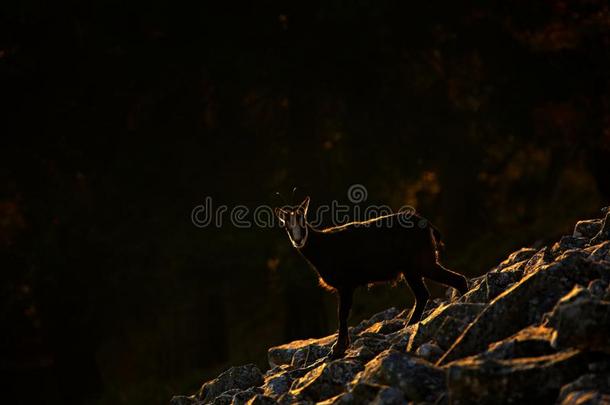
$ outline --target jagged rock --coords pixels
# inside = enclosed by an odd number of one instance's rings
[[[557,354],[539,357],[510,360],[478,359],[468,358],[451,363],[448,370],[447,380],[450,402],[454,404],[497,404],[500,397],[503,403],[552,403],[556,398],[561,387],[586,371],[586,362],[582,353],[577,350],[571,350]]]
[[[261,387],[263,391],[264,395],[270,396],[276,398],[288,392],[294,380],[298,379],[304,376],[309,372],[320,366],[325,359],[320,359],[316,363],[303,367],[297,368],[287,365],[279,366],[267,372],[265,376],[265,384]]]
[[[559,298],[569,292],[575,284],[587,284],[590,280],[599,278],[601,273],[608,270],[608,266],[602,262],[594,262],[578,254],[564,254],[554,263],[542,266],[536,271],[525,277],[518,283],[493,300],[467,328],[440,360],[438,364],[442,364],[483,351],[489,343],[498,341],[517,332],[524,327],[539,322],[543,314],[551,310]]]
[[[387,350],[376,357],[367,364],[364,371],[359,374],[355,382],[360,383],[387,385],[398,389],[403,392],[408,400],[417,401],[428,401],[433,402],[444,390],[444,386],[445,374],[443,370],[424,360],[406,353],[392,350]]]
[[[341,359],[325,363],[317,367],[306,374],[302,377],[294,381],[289,392],[290,396],[296,400],[312,401],[316,402],[328,399],[339,394],[345,390],[346,384],[350,382],[358,372],[362,370],[362,364],[358,361],[351,359]]]
[[[400,311],[393,307],[378,313],[374,315],[370,318],[361,322],[356,326],[350,329],[350,335],[356,335],[367,329],[373,325],[379,322],[383,321],[387,321],[397,317]]]
[[[574,237],[581,237],[589,239],[593,238],[602,228],[603,220],[599,219],[593,219],[589,220],[582,220],[577,222],[574,229],[573,234]]]
[[[214,399],[210,402],[197,402],[197,404],[222,405],[244,405],[248,403],[255,397],[259,395],[262,390],[259,388],[254,387],[248,389],[244,391],[237,389],[232,389],[221,394]]]
[[[405,403],[405,397],[403,393],[398,389],[392,387],[388,387],[384,386],[379,391],[376,396],[372,401],[368,402],[372,405],[401,405]],[[366,404],[363,401],[362,404]]]
[[[466,327],[484,308],[486,304],[470,303],[452,303],[439,306],[426,318],[415,325],[413,334],[411,334],[409,342],[407,346],[407,351],[414,352],[422,344],[428,341],[432,340],[436,341],[441,348],[447,349]]]
[[[561,389],[557,402],[563,405],[590,404],[603,404],[610,403],[610,374],[585,374],[569,384],[564,385]]]
[[[276,401],[272,398],[268,396],[267,396],[259,394],[256,395],[246,402],[246,405],[272,405],[276,404]]]
[[[607,211],[600,230],[590,241],[590,244],[593,245],[598,244],[602,242],[610,239],[610,211]]]
[[[374,324],[365,330],[364,333],[376,333],[386,335],[400,330],[404,328],[406,323],[406,317],[403,319],[392,319],[378,322]]]
[[[610,241],[605,241],[601,243],[589,246],[584,249],[585,252],[589,253],[589,259],[596,260],[600,261],[604,260],[606,261],[610,261]]]
[[[552,354],[556,352],[551,343],[553,333],[553,329],[545,326],[530,326],[518,332],[514,335],[498,342],[489,345],[487,350],[473,357],[476,358],[485,358],[499,360],[504,360],[529,357],[538,357]]]
[[[581,285],[577,284],[566,294],[560,298],[557,302],[556,306],[561,305],[572,303],[579,301],[581,299],[585,299],[591,298],[591,294],[589,290]],[[553,318],[552,314],[550,314],[551,325],[553,324],[552,320]]]
[[[257,396],[262,394],[263,390],[257,387],[253,387],[243,391],[237,392],[233,395],[231,405],[246,405],[252,399]]]
[[[578,249],[585,247],[589,241],[587,238],[570,236],[566,235],[561,238],[559,242],[557,242],[552,246],[551,251],[551,255],[556,257],[569,250]]]
[[[567,295],[558,302],[549,319],[550,323],[555,329],[552,340],[553,347],[560,348],[576,347],[586,350],[598,350],[610,353],[610,302],[600,300],[592,297],[588,289],[577,286]]]
[[[271,367],[274,367],[280,365],[292,364],[293,357],[297,351],[306,351],[310,360],[314,361],[329,354],[330,352],[330,348],[336,340],[336,335],[332,335],[319,339],[315,339],[299,340],[289,343],[268,349],[268,361]]]
[[[368,341],[365,339],[380,340],[385,340],[386,336],[385,335],[380,333],[370,332],[368,330],[359,334],[357,339],[354,342],[355,345],[358,340],[362,340],[364,342]]]
[[[440,298],[429,299],[422,313],[422,319],[424,319],[434,312],[438,307],[447,303],[446,300],[444,300]]]
[[[457,300],[452,299],[451,302],[477,303],[487,303],[487,282],[486,284],[483,279],[481,282],[476,284],[473,289],[469,290],[467,293],[462,296],[457,298]]]
[[[444,353],[451,346],[457,337],[459,337],[468,326],[471,319],[465,318],[467,319],[456,318],[458,317],[447,316],[439,327],[435,336],[435,342],[441,347]]]
[[[496,267],[492,271],[499,272],[508,267],[510,267],[517,263],[525,261],[529,259],[537,252],[536,249],[530,248],[523,248],[510,254],[507,259],[502,262]]]
[[[482,276],[477,277],[470,279],[467,283],[468,287],[468,291],[465,295],[460,296],[456,290],[452,288],[448,288],[446,293],[448,297],[450,302],[481,303],[487,303],[487,286],[484,281],[485,281],[485,275]]]
[[[610,403],[610,239],[610,209],[605,219],[582,221],[576,225],[573,235],[564,237],[550,248],[518,250],[484,275],[468,280],[469,291],[461,297],[450,287],[445,298],[428,301],[422,322],[404,327],[411,308],[400,311],[394,308],[383,311],[349,329],[352,342],[343,359],[331,361],[327,357],[337,335],[293,342],[269,349],[268,358],[271,369],[264,375],[253,365],[232,368],[215,379],[204,384],[195,396],[176,396],[169,402],[173,405],[246,405],[380,404],[434,404],[489,403],[545,403],[578,404]]]
[[[381,352],[389,348],[391,344],[384,335],[368,332],[364,332],[351,345],[346,354],[346,358],[356,358],[363,362],[367,362],[372,359]]]
[[[415,325],[411,325],[405,328],[390,334],[386,336],[391,345],[390,347],[394,350],[402,351],[406,350],[407,345],[410,339],[410,336],[414,333]]]
[[[553,257],[549,249],[545,246],[533,255],[526,263],[523,276],[526,276],[538,270],[542,265],[547,264],[553,261]]]
[[[320,359],[329,355],[331,350],[330,346],[309,345],[305,347],[297,349],[292,356],[291,365],[294,368],[299,368],[307,366],[316,363]]]
[[[554,261],[557,262],[562,262],[566,260],[577,260],[577,258],[587,259],[590,261],[589,255],[585,250],[581,249],[569,249],[562,253],[558,256],[555,257]]]
[[[264,394],[273,397],[278,397],[284,394],[289,390],[293,380],[288,372],[282,372],[278,374],[272,374],[270,378],[268,378],[263,386]]]
[[[203,404],[216,405],[230,405],[233,403],[233,399],[234,395],[240,393],[239,389],[232,389],[230,390],[225,392],[219,395],[212,400],[210,401],[204,401],[200,402]]]
[[[520,280],[523,276],[526,263],[525,261],[520,261],[502,269],[499,271],[492,271],[486,274],[485,281],[487,286],[486,291],[486,302],[490,302],[509,287]]]
[[[342,394],[323,402],[318,403],[317,405],[376,405],[402,405],[406,403],[404,395],[401,391],[395,388],[381,385],[362,383],[356,383],[349,392]]]
[[[504,291],[514,283],[518,281],[522,278],[528,260],[534,249],[522,249],[513,253],[501,264],[483,276],[473,279],[469,286],[469,291],[461,297],[458,297],[456,293],[452,292],[450,302],[479,303],[487,303]],[[523,260],[515,261],[519,259]]]
[[[249,364],[243,366],[233,367],[223,373],[217,378],[202,385],[197,395],[197,399],[207,403],[212,401],[225,392],[236,389],[239,390],[245,390],[249,388],[259,386],[263,384],[263,377],[261,371],[254,364]]]
[[[575,391],[568,394],[559,404],[562,405],[610,405],[610,395],[602,394],[598,392],[592,391]]]

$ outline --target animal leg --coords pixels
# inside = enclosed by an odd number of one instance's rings
[[[344,354],[350,343],[349,338],[347,322],[351,308],[353,299],[353,288],[338,288],[337,299],[338,297],[338,316],[339,324],[338,337],[336,342],[333,346],[330,358],[335,359],[343,357]]]
[[[429,279],[443,284],[454,288],[459,291],[461,295],[465,294],[468,290],[467,281],[465,277],[444,267],[440,263],[435,263],[432,268],[429,272],[424,273],[424,276]]]
[[[429,292],[421,276],[409,275],[403,273],[409,287],[413,293],[415,297],[415,304],[410,314],[407,322],[407,326],[411,325],[420,321],[424,310],[428,300],[430,296]]]

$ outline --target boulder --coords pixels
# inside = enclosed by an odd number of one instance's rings
[[[356,383],[347,393],[339,395],[326,401],[320,402],[316,405],[337,405],[341,404],[358,405],[402,405],[406,403],[404,395],[401,391],[395,388],[391,387],[374,384],[360,383]]]
[[[607,211],[600,230],[590,241],[590,244],[593,245],[601,243],[610,239],[610,211]]]
[[[487,285],[486,292],[486,298],[485,302],[490,302],[500,294],[515,283],[519,281],[523,275],[526,262],[522,261],[497,271],[491,271],[485,275],[485,284]]]
[[[331,346],[336,340],[336,335],[331,335],[320,339],[310,339],[293,341],[293,342],[269,348],[267,356],[269,364],[272,368],[279,365],[288,365],[292,364],[294,355],[297,351],[306,352],[306,357],[314,361],[329,354]]]
[[[533,249],[523,249],[510,255],[509,258],[483,276],[473,279],[469,284],[469,291],[460,298],[452,289],[450,301],[453,302],[457,301],[467,303],[487,303],[523,277],[526,266],[534,251]],[[519,259],[523,260],[515,261]]]
[[[501,340],[517,332],[527,326],[538,323],[544,313],[550,311],[561,297],[571,290],[575,284],[588,284],[589,281],[600,277],[600,274],[607,265],[591,261],[579,254],[564,254],[555,262],[548,265],[543,265],[493,300],[468,327],[439,361],[439,365],[464,357],[473,355],[486,349],[488,344]]]
[[[372,359],[381,352],[389,348],[391,344],[384,335],[367,332],[361,334],[351,345],[346,354],[346,358],[355,358],[365,363]]]
[[[552,255],[550,250],[545,246],[533,255],[526,263],[524,268],[524,272],[523,276],[526,276],[532,273],[537,271],[542,265],[547,264],[553,261],[554,259]]]
[[[201,404],[212,405],[232,405],[234,395],[239,393],[241,391],[238,389],[232,389],[230,390],[225,392],[219,395],[212,400],[210,401],[202,401]]]
[[[575,391],[569,393],[561,402],[557,402],[561,405],[610,405],[610,395],[601,393],[594,391]]]
[[[378,322],[372,325],[363,332],[365,333],[375,333],[385,335],[401,330],[405,327],[406,321],[406,317],[403,319],[399,319],[397,318]]]
[[[592,296],[588,289],[578,286],[558,302],[549,318],[550,323],[555,329],[552,340],[552,346],[559,349],[563,348],[576,347],[585,350],[610,352],[610,302],[601,300]]]
[[[242,366],[233,367],[223,373],[215,379],[203,384],[197,395],[197,399],[204,402],[211,402],[222,394],[232,390],[247,390],[248,388],[255,387],[262,385],[264,381],[261,371],[254,364],[250,364]]]
[[[246,390],[237,392],[233,395],[231,405],[245,405],[250,402],[253,398],[258,396],[262,394],[262,389],[257,387],[253,387]]]
[[[292,383],[293,379],[289,372],[283,371],[285,372],[271,374],[266,380],[263,386],[264,394],[273,397],[278,397],[284,394],[289,390]]]
[[[421,402],[425,401],[434,402],[444,390],[445,380],[445,372],[431,363],[407,353],[392,350],[388,350],[381,353],[367,364],[363,372],[355,379],[355,383],[362,383],[391,386],[401,391],[408,400]]]
[[[602,228],[603,220],[599,219],[593,219],[589,220],[582,220],[577,222],[574,228],[573,235],[575,237],[581,237],[590,239],[594,237]]]
[[[370,318],[361,322],[356,326],[350,329],[350,335],[356,335],[367,329],[373,325],[379,322],[386,321],[396,318],[400,313],[400,311],[393,307],[388,309],[380,312],[374,315]]]
[[[395,350],[401,351],[405,351],[411,336],[415,332],[416,325],[412,325],[390,334],[386,336],[391,345],[390,347]]]
[[[271,397],[259,394],[257,394],[246,402],[246,405],[275,405],[277,402]]]
[[[552,354],[556,352],[551,343],[554,330],[546,326],[542,326],[532,325],[501,341],[490,344],[487,350],[473,357],[478,358],[484,358],[500,360],[504,360],[531,357],[538,357]]]
[[[484,308],[486,304],[474,303],[463,303],[457,302],[439,306],[427,317],[415,325],[407,346],[407,351],[411,352],[415,352],[420,345],[431,340],[437,342],[438,346],[444,349],[448,348],[467,326]]]
[[[475,359],[467,358],[451,363],[448,367],[447,381],[450,403],[455,404],[497,404],[500,397],[503,403],[553,403],[557,396],[561,387],[586,371],[586,359],[579,350],[570,350],[564,352],[546,356],[504,360],[499,360],[484,358]]]
[[[417,349],[415,353],[418,356],[430,362],[435,362],[444,354],[444,350],[440,348],[437,344],[432,341],[425,343],[420,345]]]
[[[555,258],[568,251],[573,250],[578,250],[583,248],[589,243],[589,239],[581,237],[577,237],[566,235],[553,245],[550,250],[550,255]]]
[[[468,291],[465,295],[460,296],[456,290],[452,288],[448,288],[446,291],[446,295],[451,303],[455,302],[476,303],[487,303],[487,285],[485,282],[485,275],[482,276],[477,277],[470,279],[467,283],[468,287]]]
[[[324,363],[294,381],[289,392],[291,398],[297,401],[310,401],[317,402],[325,400],[335,396],[345,391],[345,387],[362,368],[362,364],[356,360],[350,359],[340,359]]]
[[[610,261],[610,241],[605,241],[599,244],[590,246],[585,249],[584,248],[585,252],[589,253],[589,259],[597,261]]]
[[[590,404],[610,404],[610,374],[585,374],[574,381],[562,387],[556,402],[563,405]]]
[[[536,249],[530,248],[521,248],[521,249],[510,254],[507,259],[506,259],[493,269],[491,271],[499,272],[506,268],[514,265],[514,264],[522,262],[528,260],[537,252]]]

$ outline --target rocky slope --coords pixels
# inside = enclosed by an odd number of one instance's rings
[[[407,328],[403,327],[407,312],[390,308],[350,329],[352,344],[344,359],[330,361],[326,358],[335,337],[297,341],[269,349],[268,356],[270,370],[263,372],[253,365],[233,367],[211,381],[205,383],[195,395],[173,397],[171,405],[202,404],[227,405],[288,403],[311,404],[397,404],[412,403],[463,404],[532,403],[587,404],[610,403],[610,210],[605,209],[605,218],[577,222],[572,236],[564,236],[554,245],[537,250],[525,248],[515,252],[485,275],[471,280],[469,292],[460,298],[449,288],[446,299],[430,302],[422,321]]]

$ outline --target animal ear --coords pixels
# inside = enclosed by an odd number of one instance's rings
[[[286,211],[280,208],[275,208],[274,211],[275,214],[278,218],[282,227],[285,226],[286,219],[285,219],[288,214]]]
[[[299,205],[298,209],[302,211],[306,216],[308,208],[310,200],[310,198],[308,195],[303,202]]]

